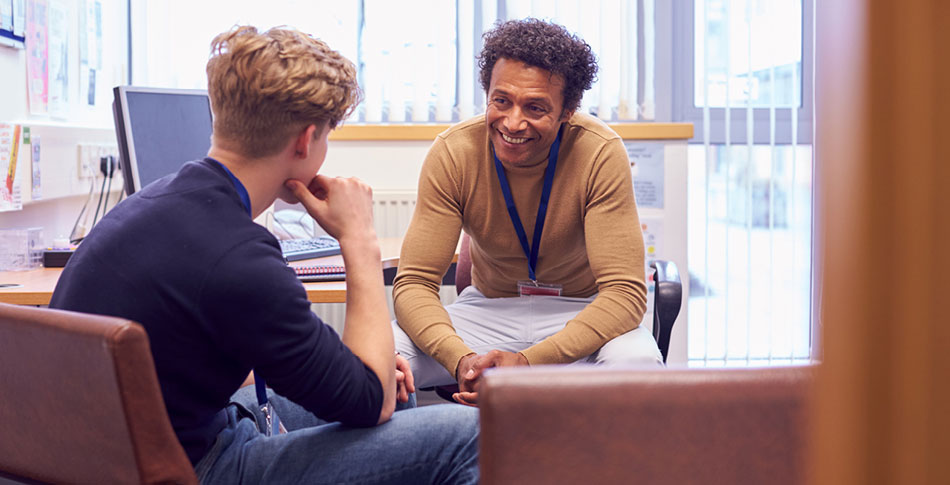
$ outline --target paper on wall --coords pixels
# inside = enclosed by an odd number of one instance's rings
[[[31,183],[31,200],[38,200],[42,198],[42,188],[40,164],[40,154],[41,150],[40,139],[39,135],[32,135],[29,141],[29,145],[32,153],[31,160]],[[29,130],[29,128],[25,128],[25,130]]]
[[[27,51],[27,86],[30,114],[48,114],[48,40],[47,36],[48,16],[46,0],[33,0],[27,3],[26,20],[26,38],[25,43]]]
[[[48,61],[49,111],[53,117],[65,118],[68,114],[70,83],[71,79],[68,58],[67,38],[69,31],[68,23],[69,13],[68,6],[61,0],[50,0],[49,6],[48,39]]]
[[[664,145],[657,143],[645,143],[633,141],[626,141],[625,145],[631,165],[635,195],[638,208],[653,208],[662,209],[664,205]]]
[[[661,218],[649,217],[641,217],[640,220],[644,243],[644,249],[646,278],[648,293],[655,293],[655,283],[653,279],[653,271],[649,265],[656,260],[661,258],[660,248],[662,247],[663,233],[663,226]],[[648,313],[652,313],[653,296],[648,296]]]
[[[13,34],[18,37],[23,37],[25,34],[25,0],[12,0],[13,20]]]
[[[12,0],[0,0],[0,29],[7,30],[12,33],[13,27],[13,4]]]
[[[96,105],[96,82],[97,72],[101,72],[102,68],[102,8],[99,0],[84,0],[80,2],[79,13],[79,25],[80,100],[91,106]]]

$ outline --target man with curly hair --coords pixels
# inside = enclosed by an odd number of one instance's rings
[[[360,180],[317,175],[327,153],[328,133],[350,114],[361,97],[353,64],[322,42],[295,30],[276,28],[260,33],[253,27],[237,27],[214,38],[207,69],[214,124],[210,150],[206,158],[185,164],[178,173],[156,181],[119,204],[93,229],[66,266],[52,297],[51,307],[123,317],[141,323],[148,334],[157,375],[172,426],[202,483],[477,483],[477,411],[448,405],[394,411],[398,401],[411,407],[415,401],[412,375],[406,361],[395,353],[382,279],[380,251],[372,220],[372,190]],[[347,272],[346,325],[341,337],[311,312],[305,289],[284,261],[275,236],[252,221],[278,198],[302,204],[315,221],[340,241]],[[252,368],[257,382],[238,390]]]
[[[649,330],[639,326],[646,304],[643,242],[634,197],[628,158],[620,137],[601,121],[577,111],[583,92],[591,87],[598,67],[589,45],[559,25],[530,19],[502,23],[485,34],[479,65],[488,104],[484,115],[459,123],[438,136],[427,155],[420,177],[417,206],[403,245],[394,289],[396,349],[408,357],[420,387],[458,384],[460,391],[452,396],[459,402],[475,405],[481,372],[488,367],[582,362],[662,364],[662,357]],[[443,308],[437,294],[442,276],[450,264],[461,229],[471,237],[472,285],[463,291],[456,302]]]

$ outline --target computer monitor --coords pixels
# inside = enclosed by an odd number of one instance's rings
[[[184,163],[205,157],[211,144],[212,116],[207,92],[203,90],[167,89],[129,86],[114,87],[114,99],[113,108],[119,152],[126,193],[130,195],[156,180],[169,174],[177,172]]]

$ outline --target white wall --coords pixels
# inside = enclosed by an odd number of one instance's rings
[[[417,188],[418,176],[425,156],[431,144],[431,141],[330,141],[328,156],[320,172],[327,175],[340,176],[355,176],[370,184],[374,190],[413,190]]]

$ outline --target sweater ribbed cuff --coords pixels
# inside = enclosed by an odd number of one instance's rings
[[[458,336],[447,339],[440,344],[440,348],[432,355],[450,374],[454,379],[459,361],[462,357],[473,352]]]

